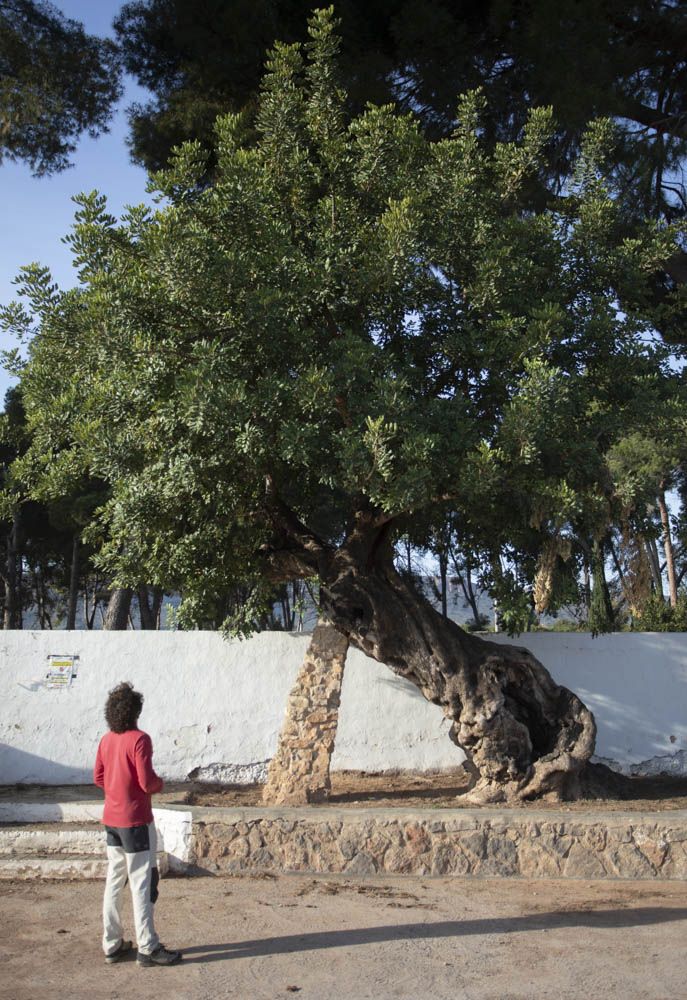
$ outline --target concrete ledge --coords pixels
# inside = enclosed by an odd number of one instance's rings
[[[92,855],[101,860],[104,854],[104,841],[102,829],[90,829],[62,827],[58,824],[47,824],[43,826],[27,827],[0,827],[0,858],[19,856],[74,855],[86,856]]]
[[[648,813],[586,813],[557,810],[449,810],[345,809],[309,807],[305,809],[223,809],[192,807],[193,834],[189,862],[206,871],[222,873],[280,871],[345,873],[355,875],[392,874],[611,879],[687,879],[687,811]]]
[[[33,854],[23,855],[13,855],[0,857],[0,880],[21,881],[44,879],[65,880],[105,880],[107,872],[107,859],[102,857],[98,858],[93,855],[71,855],[64,852],[52,853],[41,856]],[[170,870],[166,854],[158,852],[157,862],[159,872],[162,877]]]
[[[61,802],[48,801],[38,799],[25,801],[0,801],[0,823],[37,823],[60,822],[100,822],[102,816],[103,806],[102,800],[73,800]]]
[[[103,800],[79,798],[73,801],[46,801],[39,799],[28,801],[0,801],[0,824],[45,824],[41,829],[21,829],[16,826],[0,828],[0,857],[20,853],[27,854],[43,852],[52,856],[62,853],[104,853],[103,831],[100,825],[103,808]],[[191,858],[192,818],[187,806],[171,809],[154,807],[153,811],[158,837],[158,850],[165,853],[165,870],[180,872],[185,871]],[[99,824],[97,830],[50,829],[47,824],[73,823],[95,823]]]
[[[305,872],[358,875],[391,874],[607,879],[659,879],[682,880],[687,879],[687,810],[652,812],[585,812],[567,809],[456,809],[336,808],[329,806],[297,808],[221,808],[166,804],[153,810],[160,840],[170,871],[222,873]],[[52,820],[55,810],[74,821],[91,819],[97,803],[2,803],[4,822],[44,822]],[[49,849],[54,863],[77,845],[68,834],[63,845]],[[8,834],[17,852],[27,843],[25,835]],[[31,858],[15,859],[29,871],[32,867]],[[45,872],[42,877],[85,877],[52,875]],[[36,836],[36,849],[44,839]]]

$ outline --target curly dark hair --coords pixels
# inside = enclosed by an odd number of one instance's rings
[[[136,728],[143,704],[143,695],[135,690],[130,682],[123,682],[109,692],[105,708],[105,718],[110,729],[116,733],[122,733]]]

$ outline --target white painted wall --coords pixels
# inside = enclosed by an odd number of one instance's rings
[[[275,749],[286,701],[308,642],[306,634],[262,633],[247,641],[227,641],[211,632],[1,632],[0,637],[0,783],[88,783],[99,738],[106,729],[102,711],[108,691],[122,680],[130,680],[146,697],[140,725],[153,736],[156,768],[168,780],[183,780],[194,770],[201,777],[242,783],[261,778]],[[585,634],[536,634],[521,637],[518,643],[529,647],[549,668],[556,680],[577,691],[596,714],[599,731],[596,755],[626,769],[687,771],[687,634],[620,634],[593,639]],[[345,671],[339,729],[333,764],[335,770],[445,769],[459,765],[463,757],[447,738],[448,724],[437,707],[427,703],[414,687],[393,675],[388,669],[352,650]],[[43,683],[49,653],[80,655],[78,677],[67,690],[47,690]]]

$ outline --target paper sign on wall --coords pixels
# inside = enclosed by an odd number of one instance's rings
[[[79,655],[56,655],[52,654],[48,656],[49,665],[49,669],[46,676],[45,687],[53,689],[65,688],[70,687],[72,680],[76,677]]]

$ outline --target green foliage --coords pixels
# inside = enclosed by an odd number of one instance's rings
[[[617,222],[631,240],[643,215],[670,222],[685,218],[687,195],[683,180],[687,138],[684,122],[687,74],[686,17],[681,4],[638,0],[629,6],[624,0],[506,3],[501,0],[456,3],[450,0],[341,0],[335,5],[342,35],[338,77],[346,84],[346,110],[358,114],[371,102],[415,113],[425,134],[432,139],[447,137],[464,121],[462,111],[455,112],[457,95],[482,89],[485,99],[480,134],[486,148],[511,161],[510,183],[516,182],[519,163],[530,208],[537,212],[569,195],[575,179],[591,179],[600,168],[623,210]],[[267,0],[228,3],[220,0],[140,0],[125,5],[115,25],[127,69],[155,96],[149,103],[130,108],[131,146],[135,160],[155,170],[165,166],[172,150],[187,140],[198,140],[210,150],[215,118],[228,111],[244,116],[255,107],[266,55],[277,38],[289,43],[304,41],[312,4],[298,0],[279,5]],[[683,249],[663,261],[651,284],[656,326],[669,343],[685,343],[687,257]],[[554,107],[557,119],[542,149],[537,141],[514,146],[534,130],[529,118],[531,107]],[[543,167],[536,175],[527,172],[533,151]],[[212,153],[205,165],[211,175],[215,165]]]
[[[66,169],[79,137],[84,132],[94,136],[107,129],[113,106],[121,94],[119,57],[116,46],[110,41],[87,35],[80,23],[66,18],[48,0],[0,0],[0,115],[3,119],[0,134],[0,163],[4,159],[26,161],[38,176]]]
[[[587,625],[569,618],[557,618],[547,631],[559,633],[579,632],[587,629]]]
[[[532,596],[529,588],[523,585],[523,580],[510,570],[497,569],[492,569],[489,590],[496,606],[499,628],[512,636],[532,630],[535,620]]]
[[[281,545],[274,497],[309,529],[338,546],[361,507],[384,513],[395,532],[424,528],[448,508],[455,511],[474,550],[520,553],[523,579],[531,578],[543,540],[566,524],[571,534],[605,530],[610,514],[606,451],[642,423],[634,400],[647,381],[673,381],[666,350],[647,336],[653,318],[646,290],[657,265],[674,246],[675,232],[647,224],[628,243],[622,225],[622,208],[607,190],[599,166],[600,126],[588,145],[597,166],[581,170],[575,193],[562,207],[532,212],[529,188],[540,179],[544,153],[554,127],[550,110],[533,111],[521,142],[488,147],[484,95],[470,92],[460,102],[460,124],[452,137],[431,143],[413,116],[374,106],[351,118],[334,58],[337,46],[331,12],[313,16],[307,52],[279,45],[272,54],[254,117],[230,115],[217,120],[214,184],[204,186],[205,157],[198,143],[187,144],[151,183],[166,199],[154,213],[136,207],[116,221],[99,194],[81,195],[70,241],[83,285],[61,294],[43,269],[27,269],[19,286],[29,310],[5,310],[4,323],[22,333],[37,327],[22,381],[32,445],[15,470],[36,497],[57,497],[86,475],[107,483],[111,492],[87,534],[116,580],[184,590],[186,623],[200,622],[239,584],[251,602],[232,626],[243,634],[262,613],[270,583],[269,554]],[[500,599],[507,629],[518,630],[530,622],[530,596],[504,574]]]
[[[360,112],[369,100],[380,105],[394,100],[401,111],[419,111],[424,129],[433,139],[449,135],[455,126],[456,95],[483,86],[489,103],[483,125],[489,142],[511,140],[521,134],[531,106],[555,106],[560,121],[550,140],[550,170],[560,186],[568,177],[588,121],[599,116],[616,116],[620,125],[611,165],[619,193],[635,211],[679,212],[674,180],[686,148],[682,117],[685,93],[684,14],[679,5],[640,0],[629,6],[620,0],[556,4],[543,0],[518,5],[497,0],[457,4],[447,0],[382,0],[341,0],[335,5],[342,32],[341,72],[347,84],[349,109]],[[310,2],[273,3],[268,0],[228,3],[216,0],[139,0],[125,5],[115,23],[127,69],[155,96],[148,104],[131,108],[132,146],[135,157],[149,167],[163,167],[173,147],[193,138],[209,145],[216,115],[252,107],[259,88],[266,54],[277,38],[289,43],[306,41],[305,25],[313,7]]]
[[[475,632],[488,631],[491,623],[488,615],[484,614],[480,614],[478,619],[468,619],[463,626],[467,632]]]
[[[632,630],[640,632],[687,632],[687,596],[683,593],[678,595],[676,607],[671,607],[660,595],[653,595],[647,602],[639,615],[633,621]]]

